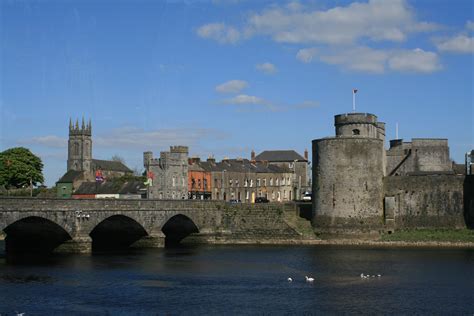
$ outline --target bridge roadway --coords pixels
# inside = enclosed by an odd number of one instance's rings
[[[275,219],[280,214],[291,212],[295,214],[295,204],[290,203],[254,204],[231,204],[221,201],[171,200],[84,199],[0,198],[0,231],[5,232],[6,252],[25,251],[88,252],[94,249],[105,249],[109,247],[163,247],[166,242],[178,242],[190,234],[194,238],[208,240],[224,236],[239,230],[239,225],[248,226],[255,230],[268,223],[268,227],[262,227],[263,234],[273,234],[281,231],[281,234],[291,238],[295,231],[282,222]],[[238,214],[245,214],[257,223],[250,227],[245,218],[239,218]]]

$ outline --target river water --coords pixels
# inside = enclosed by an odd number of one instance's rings
[[[274,315],[359,313],[364,314],[474,314],[474,250],[420,249],[379,249],[321,246],[202,246],[185,248],[143,250],[125,253],[82,255],[57,255],[44,258],[33,257],[14,257],[0,258],[0,315],[13,315],[17,312],[33,315],[178,315],[182,314],[215,315],[270,314]],[[316,278],[313,284],[305,283],[305,275]],[[360,273],[382,276],[361,279]],[[294,282],[288,282],[287,277],[292,277]]]

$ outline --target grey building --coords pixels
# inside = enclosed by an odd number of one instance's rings
[[[77,119],[74,125],[71,119],[69,125],[68,155],[67,164],[67,170],[57,183],[58,190],[57,197],[70,197],[72,192],[78,188],[84,182],[95,181],[95,174],[98,169],[105,180],[133,174],[133,171],[131,170],[121,162],[115,161],[92,159],[92,125],[90,119],[87,125],[82,118],[82,123],[80,127]]]
[[[154,160],[152,152],[144,152],[144,167],[147,172],[152,172],[154,176],[152,185],[148,189],[148,198],[155,199],[188,199],[188,146],[171,146],[169,152],[160,152],[160,158]]]
[[[309,168],[308,151],[305,149],[304,157],[293,150],[267,150],[255,156],[255,152],[252,150],[251,157],[252,161],[268,163],[269,166],[275,166],[288,169],[291,174],[291,180],[292,186],[291,190],[292,200],[297,200],[301,199],[303,194],[308,191],[311,191],[311,185],[309,173]]]

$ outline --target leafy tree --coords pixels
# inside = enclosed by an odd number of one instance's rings
[[[43,165],[41,159],[32,153],[29,149],[21,147],[16,147],[4,151],[0,153],[0,186],[3,186],[7,188],[21,188],[30,185],[30,180],[33,185],[41,184],[45,181],[42,173]]]

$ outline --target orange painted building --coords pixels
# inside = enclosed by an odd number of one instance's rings
[[[211,199],[211,172],[206,170],[199,165],[200,159],[198,158],[190,158],[188,162],[188,193],[190,199]]]

